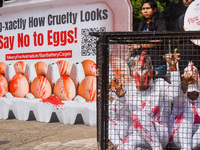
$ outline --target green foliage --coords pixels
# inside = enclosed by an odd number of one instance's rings
[[[157,2],[158,8],[160,12],[163,12],[165,7],[166,7],[166,2],[162,3],[161,4],[158,0]]]
[[[142,0],[131,0],[131,2],[133,9],[133,14],[136,20],[137,19],[141,19],[142,17],[142,13],[141,9],[142,5],[140,4],[142,4]]]

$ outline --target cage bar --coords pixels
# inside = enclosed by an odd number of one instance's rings
[[[97,103],[97,134],[98,148],[102,150],[109,149],[141,149],[156,150],[167,149],[171,150],[178,149],[200,149],[200,131],[199,127],[200,123],[200,109],[199,84],[199,79],[198,70],[200,66],[200,40],[200,31],[191,31],[189,32],[150,32],[146,33],[142,32],[113,32],[91,33],[89,34],[100,38],[97,42],[97,68],[99,72],[97,79],[98,98]],[[180,60],[174,65],[174,60],[176,61],[178,57],[177,53],[180,53]],[[170,62],[167,61],[170,56]],[[180,76],[184,74],[185,78]],[[163,56],[168,59],[166,61]],[[190,76],[186,79],[186,75]]]

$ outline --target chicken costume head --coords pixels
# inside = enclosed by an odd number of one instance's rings
[[[137,86],[146,86],[150,85],[151,81],[153,77],[153,68],[151,59],[147,54],[146,56],[146,51],[144,51],[146,50],[142,51],[141,55],[136,56],[133,61],[132,72],[131,74],[132,76],[135,80],[136,87]]]
[[[189,74],[193,75],[193,80],[194,82],[193,83],[188,85],[187,93],[188,92],[193,92],[194,91],[199,92],[199,80],[200,82],[199,77],[198,69],[195,67],[193,62],[192,61],[188,63],[188,65],[184,70],[184,76],[187,74]]]

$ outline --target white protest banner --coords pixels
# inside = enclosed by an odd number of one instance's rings
[[[73,124],[77,115],[81,113],[85,124],[92,125],[96,125],[96,44],[97,38],[89,35],[89,32],[122,31],[131,31],[132,27],[132,7],[129,0],[25,0],[15,0],[11,1],[6,1],[0,11],[0,77],[5,83],[1,84],[0,101],[0,119],[6,119],[8,116],[8,112],[11,108],[18,120],[27,120],[30,111],[33,110],[36,120],[44,122],[49,122],[52,112],[56,112],[60,122]]]
[[[200,0],[196,0],[192,2],[187,9],[185,14],[184,21],[184,27],[185,31],[200,31]],[[191,39],[192,42],[197,45],[200,45],[200,40],[195,40]]]

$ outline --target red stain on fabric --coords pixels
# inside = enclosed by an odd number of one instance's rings
[[[172,141],[174,137],[175,133],[175,132],[179,130],[183,119],[184,118],[183,111],[180,115],[175,117],[175,119],[176,119],[174,124],[179,126],[177,128],[173,130],[172,134],[170,136],[169,140]]]
[[[144,109],[146,104],[145,101],[141,101],[142,105],[142,109]]]
[[[111,120],[108,120],[116,126],[117,124],[115,121],[110,119]]]
[[[128,136],[125,138],[124,139],[122,142],[122,144],[129,143],[129,136]]]
[[[193,109],[195,118],[194,119],[194,124],[199,123],[200,123],[200,117],[197,112],[196,110],[195,103],[196,102],[192,102]]]
[[[132,112],[132,117],[131,115],[132,121],[134,128],[139,129],[141,132],[141,130],[145,131],[145,133],[149,136],[144,136],[147,138],[151,141],[154,142],[151,136],[149,131],[142,126],[139,120],[137,115],[133,113]]]
[[[155,116],[159,113],[160,109],[158,106],[154,106],[156,107],[152,108],[153,116]]]
[[[154,127],[154,128],[156,132],[156,128],[155,123],[153,120],[152,123]]]

